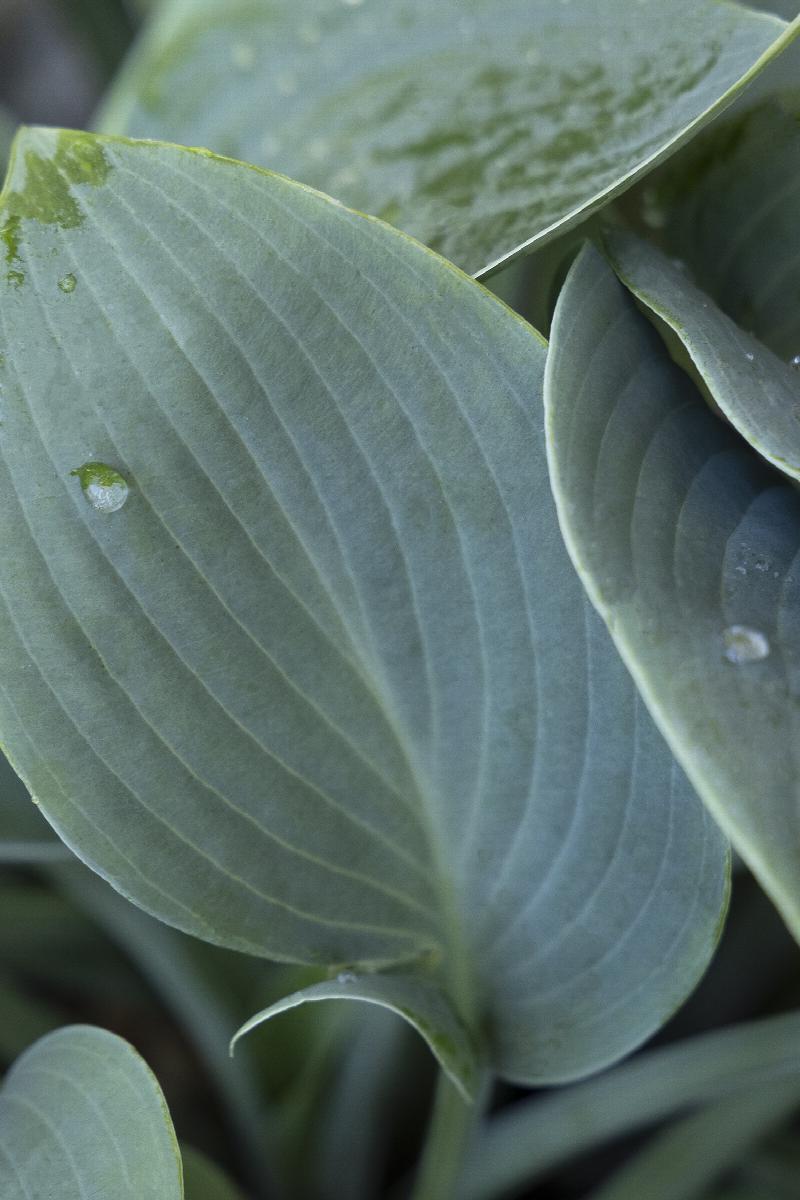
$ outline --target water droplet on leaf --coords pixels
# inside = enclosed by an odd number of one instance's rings
[[[800,354],[797,354],[790,359],[789,364],[792,368],[796,370],[800,370]]]
[[[337,975],[336,982],[340,984],[348,984],[356,982],[356,975],[350,972],[342,972]]]
[[[71,293],[75,290],[77,283],[76,276],[72,273],[68,273],[58,281],[58,286],[61,291],[67,294]]]
[[[750,362],[754,361],[755,356],[753,352],[746,352],[745,354],[745,358]]]
[[[760,631],[744,625],[735,624],[728,627],[723,631],[724,655],[727,660],[737,665],[759,661],[767,657],[770,652],[770,646],[767,637]]]
[[[129,494],[129,486],[123,476],[109,465],[99,462],[88,462],[69,473],[78,478],[84,495],[91,506],[101,512],[111,513],[119,510],[125,503]]]

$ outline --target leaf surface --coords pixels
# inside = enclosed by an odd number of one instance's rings
[[[605,239],[611,259],[621,280],[643,304],[671,327],[680,339],[718,407],[750,444],[769,462],[793,478],[800,479],[800,367],[780,359],[756,337],[742,329],[688,278],[685,271],[646,242],[630,235],[614,232]]]
[[[765,104],[734,125],[725,124],[717,135],[700,139],[696,159],[692,154],[685,169],[673,180],[668,173],[664,190],[671,193],[663,236],[669,252],[684,260],[697,283],[740,327],[755,336],[787,363],[800,353],[800,314],[796,300],[800,291],[800,247],[796,218],[800,196],[800,127],[797,116],[798,94]]]
[[[125,1041],[102,1030],[86,1026],[70,1026],[42,1038],[24,1053],[7,1075],[0,1091],[0,1192],[5,1200],[38,1200],[57,1195],[60,1200],[86,1200],[90,1197],[112,1197],[116,1200],[183,1200],[180,1156],[165,1101],[149,1068]]]
[[[559,535],[544,456],[541,397],[545,347],[534,331],[476,283],[406,236],[278,176],[176,147],[33,130],[18,143],[3,216],[14,232],[14,260],[2,289],[4,418],[0,430],[0,536],[13,550],[0,565],[0,734],[43,812],[80,857],[143,908],[194,935],[257,955],[333,966],[360,976],[387,966],[404,969],[373,983],[408,1008],[409,975],[421,992],[440,987],[441,1027],[429,1039],[440,1050],[460,1021],[495,1070],[515,1078],[568,1078],[604,1064],[640,1040],[679,1004],[711,954],[726,896],[726,848],[664,746],[575,575]],[[430,1004],[415,1024],[431,1027]]]
[[[800,497],[794,487],[770,469],[730,427],[712,414],[687,376],[671,362],[661,341],[596,250],[587,247],[569,275],[554,321],[545,391],[551,476],[562,528],[572,559],[657,721],[702,797],[778,906],[796,937],[800,935],[800,831],[798,827],[797,699],[800,694]]]
[[[578,222],[673,150],[734,97],[748,78],[795,36],[778,18],[707,0],[570,1],[532,0],[415,0],[378,4],[373,0],[307,0],[303,5],[237,0],[221,8],[215,0],[174,0],[163,7],[98,118],[102,130],[196,145],[290,174],[405,229],[473,273],[488,271]]]
[[[467,1031],[457,1019],[450,1006],[444,1003],[440,989],[424,979],[401,975],[385,974],[359,975],[343,971],[335,979],[312,985],[283,999],[254,1015],[239,1029],[232,1042],[232,1050],[238,1039],[272,1017],[299,1005],[333,999],[355,999],[384,1008],[405,1018],[428,1042],[444,1070],[467,1100],[471,1100],[476,1092],[478,1056]]]

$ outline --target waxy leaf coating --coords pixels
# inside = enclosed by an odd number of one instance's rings
[[[19,139],[2,203],[13,254],[0,294],[3,412],[0,428],[0,537],[11,550],[0,562],[0,739],[48,818],[81,858],[147,911],[197,936],[266,957],[327,964],[416,1023],[467,1092],[479,1061],[514,1079],[567,1079],[606,1064],[645,1037],[681,1002],[711,955],[726,897],[726,847],[657,733],[572,568],[560,537],[546,470],[542,423],[543,341],[486,290],[409,237],[277,175],[177,147],[33,129]],[[84,495],[79,471],[89,463],[98,480],[124,479],[129,494],[114,512]]]

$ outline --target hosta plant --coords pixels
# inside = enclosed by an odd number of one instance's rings
[[[159,1087],[133,1048],[113,1033],[81,1024],[33,1037],[0,1091],[0,1192],[11,1200],[102,1196],[202,1200],[242,1196],[446,1199],[525,1194],[537,1177],[597,1142],[694,1106],[601,1182],[598,1198],[759,1195],[759,1161],[769,1159],[774,1200],[789,1195],[800,1028],[792,1011],[650,1051],[609,1072],[681,1008],[713,957],[729,904],[730,846],[800,937],[797,727],[800,690],[800,417],[800,93],[792,82],[800,23],[722,0],[402,2],[164,0],[155,10],[88,132],[33,126],[16,134],[0,204],[4,265],[0,293],[0,737],[7,756],[1,855],[24,923],[34,867],[67,930],[56,957],[100,923],[188,1032],[230,1122],[217,1164],[178,1143]],[[439,1067],[432,1101],[428,1075],[397,1016],[426,1041]],[[393,1128],[402,1104],[429,1112],[425,1134]],[[509,1105],[510,1086],[554,1090]],[[10,983],[7,1011],[28,1013]]]

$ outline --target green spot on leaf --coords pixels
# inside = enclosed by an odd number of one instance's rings
[[[6,263],[13,264],[19,262],[24,220],[33,220],[46,225],[55,225],[64,230],[78,228],[85,217],[74,188],[82,186],[100,187],[105,181],[111,168],[102,146],[87,135],[70,131],[59,131],[53,152],[50,131],[40,131],[32,146],[30,137],[21,163],[13,164],[9,175],[9,189],[4,197],[6,218],[0,232],[5,248]],[[8,280],[18,286],[24,279],[22,272],[12,271],[7,276]]]
[[[20,218],[17,216],[10,216],[3,226],[0,235],[6,247],[5,256],[7,263],[12,264],[18,257]]]
[[[106,464],[99,462],[88,462],[69,473],[78,478],[85,497],[92,507],[103,512],[114,512],[119,510],[128,498],[129,488],[127,481],[118,471]]]

